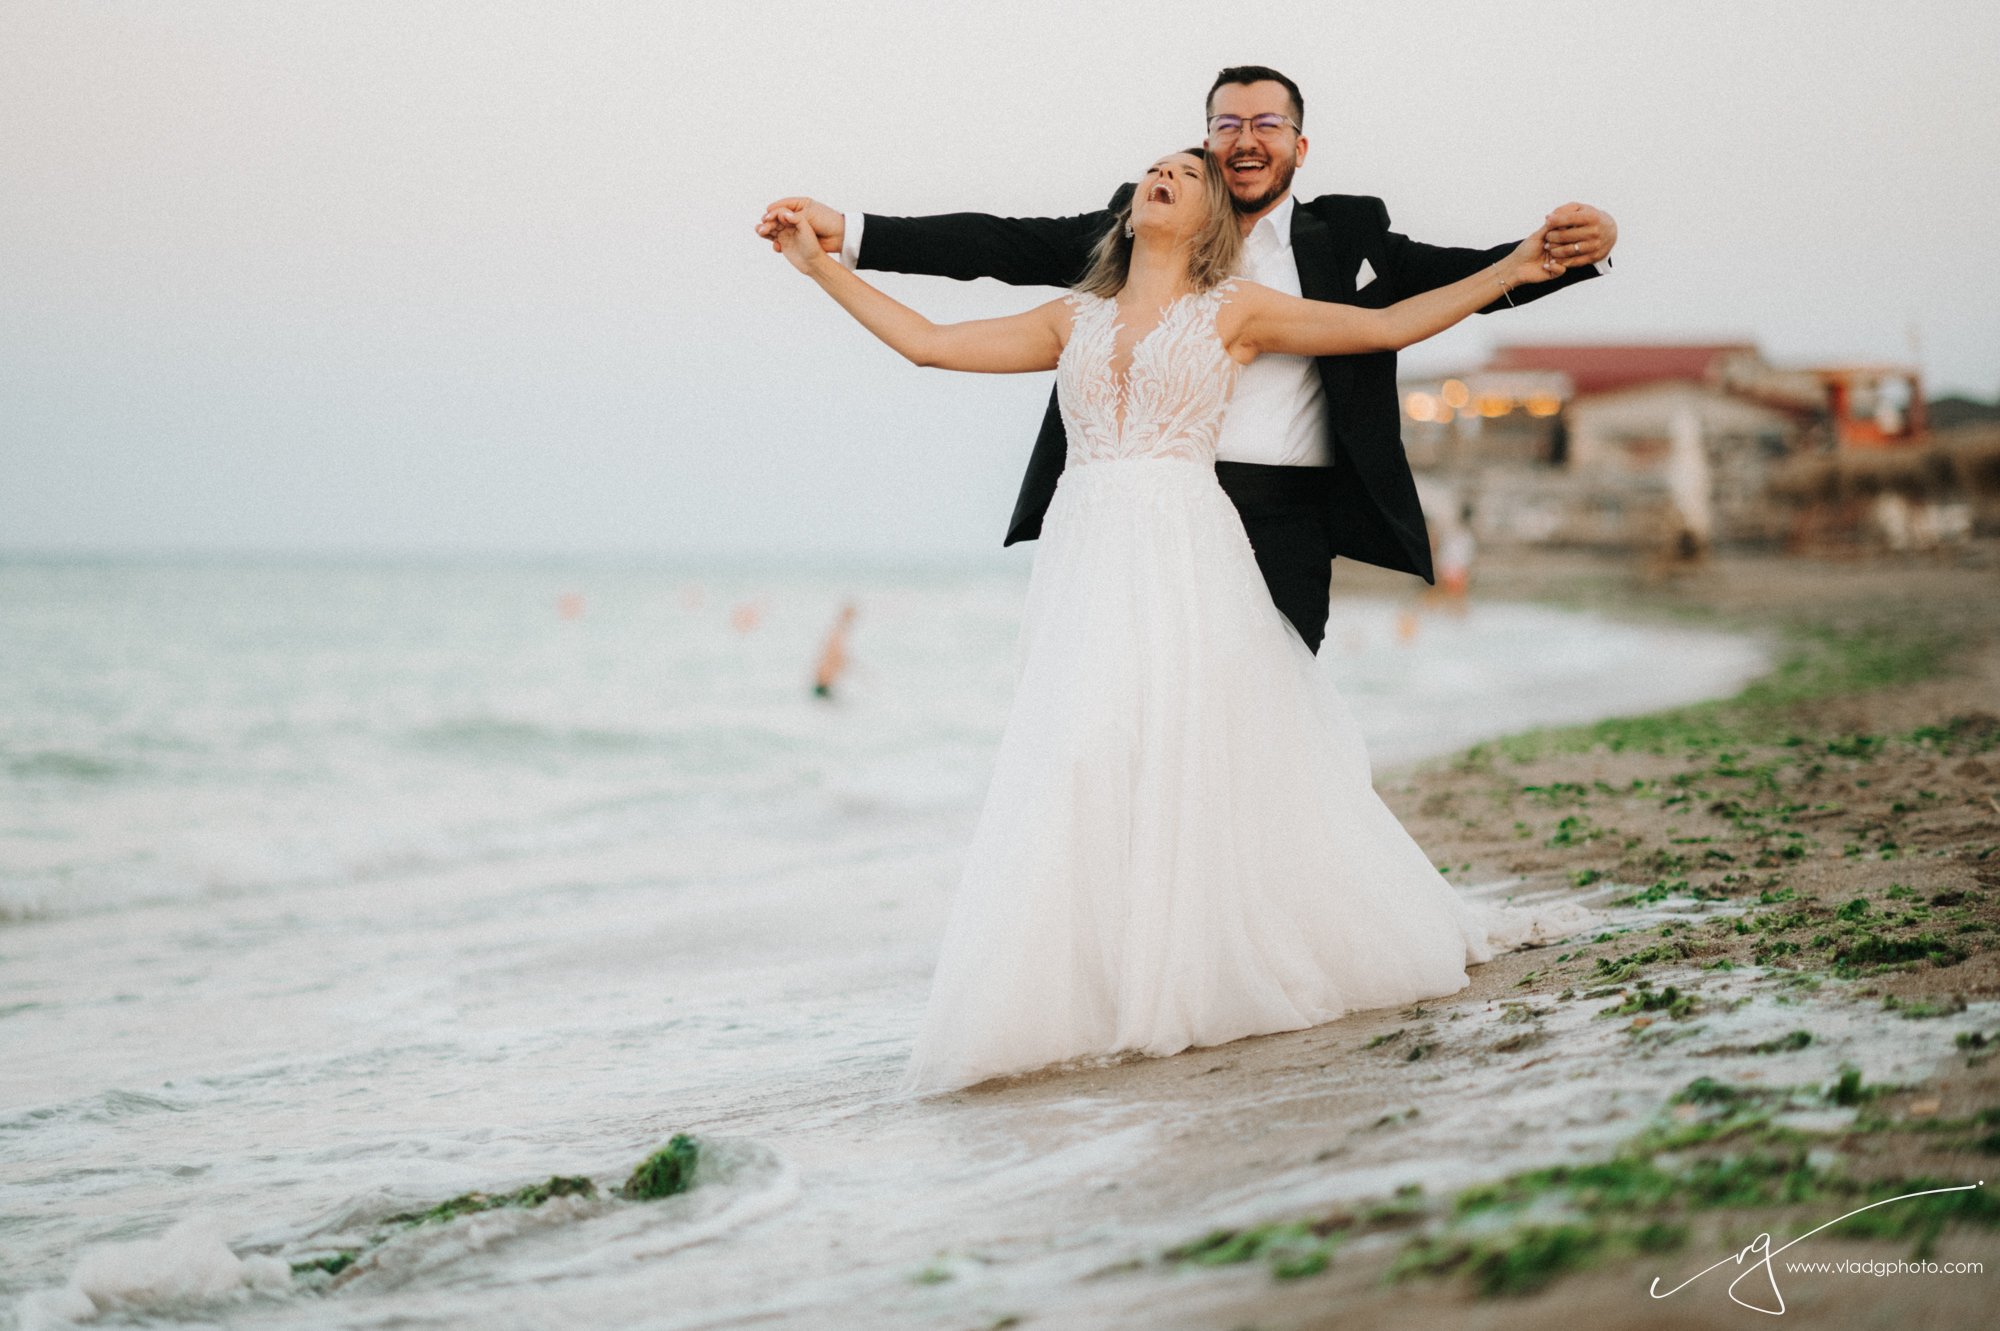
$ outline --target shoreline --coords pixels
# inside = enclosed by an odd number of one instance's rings
[[[1645,1285],[1721,1260],[1756,1234],[1824,1222],[1883,1188],[1985,1173],[2000,1138],[2000,807],[1987,792],[2000,762],[2000,620],[1990,562],[1947,568],[1730,557],[1673,584],[1650,585],[1580,556],[1492,560],[1474,593],[1774,637],[1785,645],[1769,672],[1732,696],[1652,714],[1522,732],[1377,774],[1377,788],[1435,862],[1472,893],[1579,901],[1608,917],[1598,934],[1497,956],[1451,996],[1168,1057],[1016,1079],[912,1104],[885,1099],[908,1035],[868,1013],[909,1013],[955,856],[930,846],[873,852],[825,877],[802,865],[668,929],[643,890],[595,924],[554,898],[541,924],[491,935],[463,980],[442,974],[423,1000],[457,1015],[434,1038],[569,1022],[507,1096],[513,1135],[496,1144],[446,1110],[419,1141],[405,1141],[389,1102],[359,1108],[330,1177],[263,1195],[238,1180],[237,1251],[308,1267],[355,1235],[458,1194],[504,1196],[556,1173],[614,1183],[646,1150],[688,1132],[717,1170],[658,1208],[572,1203],[419,1227],[325,1289],[299,1288],[231,1314],[245,1324],[322,1328],[414,1316],[513,1324],[823,1326],[852,1309],[874,1327],[1247,1328],[1304,1331],[1337,1324],[1514,1327],[1585,1317],[1618,1325],[1742,1325],[1714,1280],[1655,1310]],[[716,1011],[731,932],[757,937],[812,1021],[874,1023],[842,1056],[771,1046],[758,1081],[702,1076],[701,1059],[760,1057],[739,1033],[753,989]],[[1975,1277],[1904,1282],[1785,1276],[1784,1298],[1816,1325],[1973,1321],[1986,1305]],[[1813,1256],[2000,1260],[1994,1208],[1974,1192],[1970,1208],[1838,1240]],[[389,881],[331,903],[315,952],[415,945],[424,921],[384,935],[404,888]],[[211,1116],[179,1099],[78,1138],[122,1158],[142,1139],[185,1153]],[[687,1005],[633,1018],[624,1010],[681,959]],[[600,1034],[563,970],[587,963],[594,987],[622,990]],[[431,875],[463,909],[483,912],[488,868]],[[608,1062],[641,1075],[609,1098],[561,1089]],[[413,1045],[382,1066],[421,1081],[439,1056]],[[799,967],[828,949],[858,961],[809,985]],[[419,994],[389,995],[350,1012],[393,1022]],[[660,1282],[702,1292],[698,1307],[657,1305]],[[793,954],[772,929],[781,918],[810,922]],[[305,1070],[292,1094],[348,1088]],[[540,875],[515,884],[524,903],[546,895]]]
[[[1796,1258],[2000,1264],[2000,1207],[1984,1187],[2000,1138],[2000,804],[1987,792],[2000,763],[2000,622],[1990,546],[1961,567],[1736,557],[1653,587],[1582,557],[1524,558],[1497,566],[1478,591],[1639,618],[1777,633],[1785,645],[1769,672],[1733,696],[1656,713],[1510,735],[1378,776],[1383,798],[1453,881],[1579,901],[1615,917],[1596,936],[1507,953],[1471,970],[1469,987],[1445,998],[1155,1060],[988,1084],[950,1098],[968,1120],[1012,1141],[1060,1150],[1077,1115],[1156,1126],[1146,1149],[1107,1173],[1115,1204],[1047,1204],[1034,1218],[1053,1244],[1118,1214],[1137,1231],[1063,1282],[994,1280],[999,1247],[971,1242],[936,1254],[924,1278],[980,1299],[947,1303],[964,1325],[1332,1331],[1336,1326],[1539,1328],[1585,1320],[1640,1327],[1737,1327],[1754,1315],[1710,1278],[1657,1305],[1648,1282],[1670,1287],[1768,1231],[1777,1244],[1873,1200],[1885,1208]],[[1940,1273],[1898,1281],[1815,1273],[1773,1275],[1790,1309],[1816,1326],[1974,1325],[1990,1307],[1978,1276]],[[1883,1200],[1939,1185],[1965,1189],[1926,1202]]]
[[[1477,745],[1532,730],[1588,725],[1623,715],[1703,704],[1730,696],[1776,667],[1782,642],[1767,628],[1637,618],[1600,607],[1563,606],[1529,599],[1489,600],[1458,611],[1419,610],[1412,600],[1371,594],[1336,597],[1319,657],[1366,737],[1374,775],[1378,783]],[[1602,628],[1618,647],[1572,631],[1578,621]],[[1681,667],[1669,677],[1645,669],[1651,659],[1674,659]],[[1478,645],[1464,648],[1449,641],[1455,634]],[[1569,655],[1549,648],[1560,641]],[[1441,650],[1425,650],[1442,638]]]

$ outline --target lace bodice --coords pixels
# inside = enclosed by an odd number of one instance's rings
[[[1234,284],[1227,282],[1209,291],[1186,295],[1173,302],[1133,347],[1123,383],[1118,380],[1113,362],[1119,325],[1116,301],[1080,292],[1068,297],[1073,313],[1072,332],[1057,365],[1058,397],[1068,440],[1067,464],[1138,458],[1174,458],[1213,464],[1220,427],[1240,367],[1225,350],[1215,330],[1216,316]]]

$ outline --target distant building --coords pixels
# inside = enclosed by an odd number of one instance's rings
[[[1409,379],[1402,384],[1406,442],[1423,491],[1440,511],[1471,502],[1481,538],[1584,545],[1704,547],[1714,541],[1765,543],[1786,540],[1791,514],[1770,499],[1772,477],[1793,458],[1810,453],[1891,447],[1916,440],[1922,428],[1921,384],[1914,369],[1901,366],[1837,366],[1790,370],[1771,366],[1751,342],[1645,344],[1504,345],[1479,369],[1445,379]]]

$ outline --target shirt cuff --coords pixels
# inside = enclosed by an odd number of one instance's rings
[[[858,213],[843,214],[844,222],[843,242],[840,252],[840,259],[844,266],[851,270],[857,269],[864,224],[864,214]]]

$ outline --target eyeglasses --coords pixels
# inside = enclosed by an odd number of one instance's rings
[[[1218,140],[1235,139],[1247,127],[1260,139],[1274,138],[1284,129],[1301,130],[1296,122],[1284,116],[1268,113],[1248,119],[1233,115],[1216,115],[1207,120],[1210,137]]]

